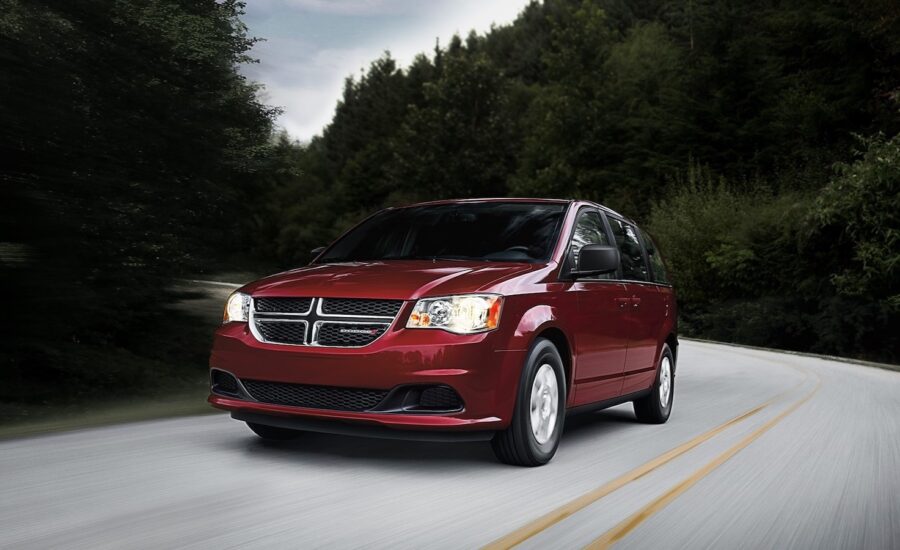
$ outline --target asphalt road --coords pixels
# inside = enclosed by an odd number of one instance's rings
[[[491,544],[537,548],[619,547],[630,548],[900,548],[900,373],[824,360],[686,341],[682,346],[673,415],[667,425],[638,425],[628,405],[568,420],[560,451],[548,466],[528,470],[496,463],[487,444],[429,444],[310,434],[290,444],[266,445],[226,415],[159,420],[0,443],[0,547],[9,548],[470,548]]]

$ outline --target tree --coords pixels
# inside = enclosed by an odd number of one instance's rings
[[[506,195],[506,178],[512,169],[517,140],[515,123],[511,123],[510,100],[502,74],[485,55],[462,51],[444,57],[441,77],[424,85],[424,105],[412,107],[393,145],[395,155],[391,166],[392,186],[407,198],[498,196]]]
[[[29,249],[32,261],[0,267],[0,278],[9,298],[6,306],[19,313],[2,321],[5,335],[0,351],[4,364],[2,396],[16,399],[17,384],[6,384],[10,380],[68,380],[74,391],[101,391],[110,384],[140,384],[155,374],[139,370],[127,356],[137,350],[157,357],[167,352],[144,347],[147,331],[166,317],[169,281],[181,272],[198,268],[199,258],[241,243],[247,196],[253,196],[256,176],[268,151],[273,110],[257,100],[258,85],[248,82],[238,71],[253,43],[239,19],[242,4],[233,0],[169,0],[57,2],[4,0],[0,2],[0,57],[3,63],[0,102],[3,211],[0,240]],[[82,364],[91,353],[103,358],[103,368]]]
[[[873,300],[900,313],[900,134],[888,140],[880,134],[868,139],[860,139],[863,148],[853,163],[838,163],[836,177],[826,185],[816,200],[811,217],[812,228],[811,243],[818,249],[828,249],[834,258],[825,265],[830,265],[830,279],[840,294],[858,299]]]

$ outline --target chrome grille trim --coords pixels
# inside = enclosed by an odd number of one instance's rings
[[[360,302],[398,302],[394,315],[380,315],[350,314],[326,313],[324,309],[329,300],[353,300],[351,299],[345,299],[323,298],[318,300],[317,305],[317,314],[322,317],[346,318],[361,319],[380,319],[393,320],[402,307],[403,302],[399,300],[385,300],[359,299]]]
[[[328,298],[311,298],[310,308],[305,313],[267,312],[256,311],[256,298],[253,298],[249,313],[249,328],[254,338],[261,342],[275,345],[309,347],[338,348],[361,348],[372,344],[386,334],[403,307],[403,301],[398,299],[397,314],[393,316],[326,314],[323,310],[323,302]],[[319,344],[319,329],[325,325],[362,325],[368,327],[381,327],[381,332],[369,342],[350,345]],[[304,337],[302,343],[269,340],[264,336],[259,324],[260,322],[273,323],[302,323],[304,327]],[[363,302],[371,299],[358,299]],[[354,339],[348,336],[348,341]]]

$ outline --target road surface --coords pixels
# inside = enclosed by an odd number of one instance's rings
[[[3,442],[0,447],[0,548],[472,548],[476,547],[569,548],[614,546],[618,548],[900,548],[900,373],[820,359],[686,341],[679,357],[674,410],[667,425],[636,424],[629,405],[570,419],[556,458],[546,467],[527,469],[496,464],[487,444],[433,444],[310,434],[288,444],[266,445],[226,414],[145,422]]]

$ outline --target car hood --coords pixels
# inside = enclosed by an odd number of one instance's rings
[[[245,285],[241,290],[256,296],[285,296],[398,299],[409,300],[425,296],[435,296],[484,291],[489,291],[496,284],[539,267],[535,264],[482,262],[440,261],[417,260],[411,261],[367,262],[314,265],[274,275]]]

